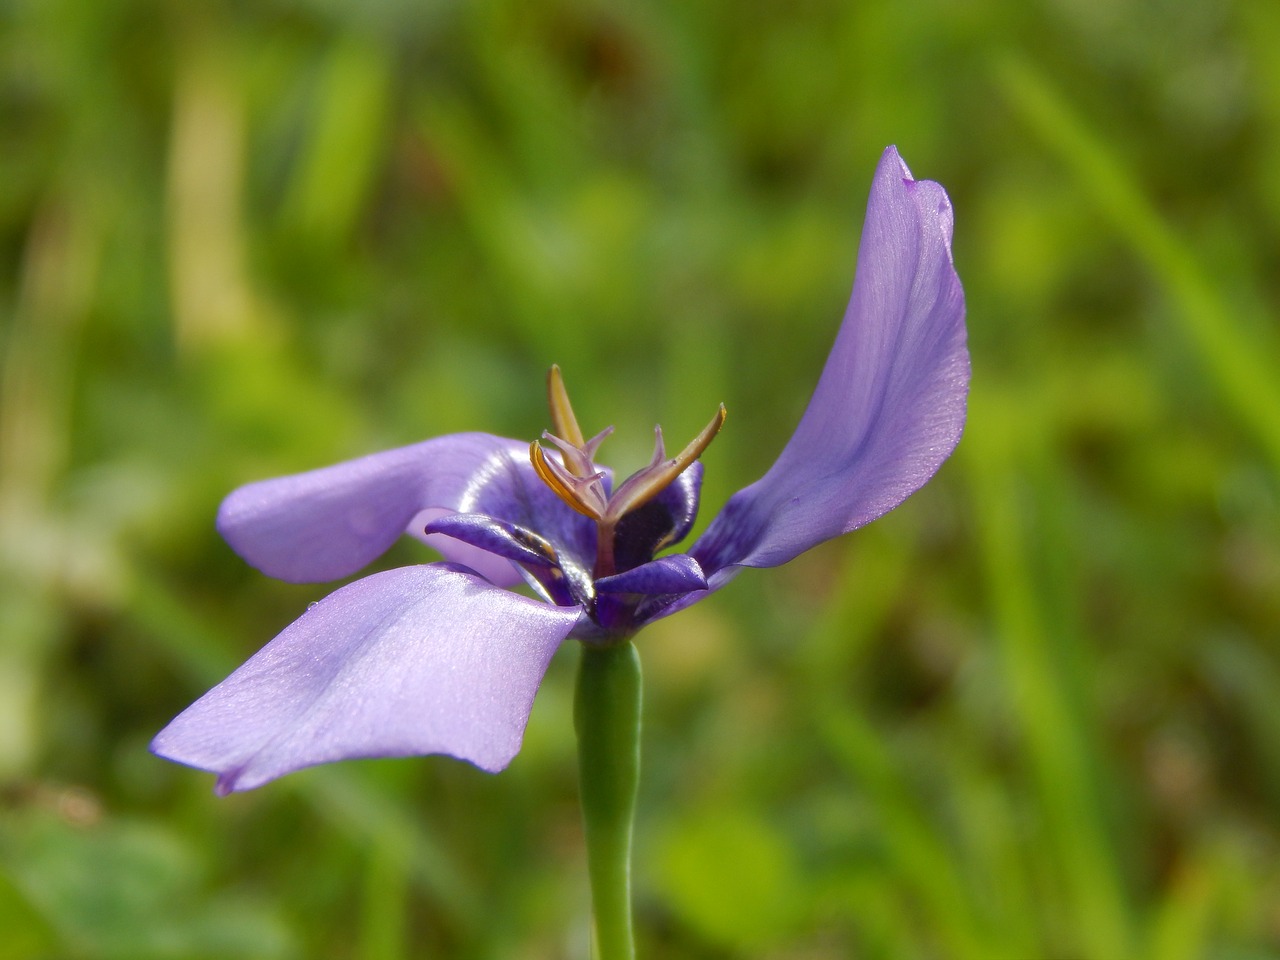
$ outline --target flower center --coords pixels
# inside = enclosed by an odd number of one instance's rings
[[[651,501],[697,460],[719,431],[727,417],[723,403],[706,427],[676,456],[667,458],[661,428],[655,426],[655,450],[649,465],[635,472],[610,493],[605,482],[606,474],[594,464],[595,452],[612,431],[612,426],[586,441],[576,419],[558,366],[553,366],[548,375],[548,399],[553,430],[542,435],[561,451],[561,463],[549,458],[537,440],[530,444],[530,457],[538,476],[570,507],[595,521],[598,532],[598,545],[594,576],[598,578],[616,573],[614,550],[617,525],[621,519]]]

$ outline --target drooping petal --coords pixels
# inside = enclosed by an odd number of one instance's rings
[[[518,752],[535,694],[553,653],[570,632],[582,611],[571,607],[555,607],[502,590],[470,572],[444,563],[384,571],[347,585],[316,604],[240,668],[176,718],[153,739],[152,750],[162,757],[218,774],[218,793],[250,789],[291,771],[334,760],[443,753],[466,760],[491,773],[503,769]]]
[[[449,513],[432,520],[423,528],[428,535],[443,534],[496,556],[522,564],[546,567],[556,564],[555,548],[537,534],[524,528],[479,514]]]
[[[464,564],[500,586],[510,586],[515,584],[498,580],[487,568],[494,561],[506,564],[507,571],[515,570],[514,564],[519,564],[518,576],[532,587],[548,602],[563,606],[577,606],[587,602],[593,593],[590,571],[579,563],[573,554],[560,554],[551,543],[527,528],[479,514],[452,513],[434,519],[425,526],[428,543],[444,535],[454,542],[454,550],[468,545],[485,561]]]
[[[872,186],[860,247],[852,296],[841,327],[814,394],[795,433],[765,477],[734,495],[690,552],[700,561],[715,587],[726,581],[738,566],[772,566],[786,562],[817,543],[861,526],[891,510],[928,480],[957,445],[964,424],[969,371],[964,322],[964,297],[951,256],[952,209],[945,191],[937,183],[913,180],[895,148],[888,148],[879,163]]]
[[[673,554],[646,563],[619,574],[596,580],[595,590],[601,594],[635,594],[660,595],[683,593],[707,589],[707,581],[697,561],[687,554]]]
[[[521,582],[522,576],[518,568],[506,557],[459,539],[440,533],[429,532],[429,528],[442,517],[471,516],[470,514],[459,514],[447,509],[433,508],[421,511],[410,521],[407,533],[439,552],[447,561],[465,566],[499,586],[510,587]]]
[[[308,472],[249,484],[229,494],[219,510],[218,530],[243,559],[270,576],[293,582],[317,582],[349,576],[382,554],[405,531],[426,540],[418,519],[421,513],[476,512],[536,529],[553,531],[577,545],[594,543],[590,530],[584,535],[569,511],[541,484],[529,463],[527,443],[479,433],[449,435]],[[519,575],[504,561],[495,564],[473,546],[436,535],[429,542],[449,560],[475,567],[501,585],[519,583]]]
[[[707,595],[709,584],[698,562],[691,556],[682,553],[667,555],[618,574],[597,580],[595,584],[596,593],[589,622],[579,622],[572,635],[587,642],[634,632],[646,624],[665,615],[665,611],[678,603],[689,604]]]

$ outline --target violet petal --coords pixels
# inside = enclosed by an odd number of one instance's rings
[[[615,594],[632,593],[652,595],[674,594],[707,589],[707,581],[697,561],[687,554],[673,554],[649,562],[622,573],[600,579],[595,582],[596,592],[603,594]]]
[[[560,548],[589,554],[588,564],[594,560],[594,526],[563,504],[537,477],[529,461],[528,444],[477,432],[445,436],[304,473],[248,484],[226,497],[218,514],[218,530],[243,559],[270,576],[292,582],[316,582],[350,576],[383,553],[405,531],[427,541],[450,561],[465,564],[504,586],[519,583],[520,575],[503,560],[496,563],[476,547],[437,534],[428,539],[421,529],[423,518],[454,512],[477,512],[536,530]]]
[[[522,575],[517,567],[505,557],[468,542],[441,533],[427,532],[441,517],[471,516],[439,508],[432,508],[418,513],[410,522],[407,533],[439,552],[447,561],[465,566],[499,586],[511,587],[521,582]]]
[[[446,753],[492,773],[504,768],[518,751],[535,695],[553,653],[573,628],[581,610],[555,607],[502,590],[471,573],[446,563],[382,571],[343,587],[315,605],[230,676],[172,721],[153,741],[152,750],[159,756],[218,774],[218,793],[250,789],[299,768],[342,759]]]
[[[244,559],[267,575],[292,582],[316,582],[349,576],[386,551],[421,510],[434,507],[453,511],[465,509],[479,483],[511,473],[510,464],[522,458],[527,464],[527,444],[482,433],[470,433],[445,436],[315,470],[250,484],[233,491],[223,502],[216,521],[221,534]]]
[[[556,559],[553,547],[538,535],[522,527],[479,514],[449,513],[431,520],[424,528],[427,535],[442,534],[492,554],[517,563],[545,567],[555,565]]]
[[[964,425],[969,368],[964,321],[964,297],[951,256],[952,208],[944,189],[933,181],[914,181],[895,148],[888,148],[879,162],[870,195],[851,300],[818,384],[798,428],[772,467],[760,480],[735,494],[690,551],[701,563],[715,588],[725,582],[739,565],[761,567],[782,564],[820,542],[863,525],[895,507],[927,481],[957,445]]]
[[[593,593],[590,573],[578,563],[571,553],[559,554],[547,540],[524,527],[479,514],[449,513],[430,520],[425,527],[427,543],[433,543],[446,537],[452,541],[451,550],[459,554],[467,546],[474,548],[475,559],[470,558],[463,564],[500,586],[514,586],[508,578],[499,579],[497,574],[509,574],[514,568],[513,563],[521,565],[517,576],[527,582],[547,601],[562,606],[575,606],[585,603]],[[493,571],[489,569],[496,562],[505,565],[505,570]]]

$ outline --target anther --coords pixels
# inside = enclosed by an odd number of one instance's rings
[[[562,438],[572,446],[580,448],[586,446],[585,439],[574,414],[559,366],[553,364],[549,371],[547,381],[548,402],[554,434]],[[568,468],[573,470],[572,464]]]
[[[598,521],[603,517],[606,503],[602,493],[595,491],[604,475],[599,473],[579,478],[573,477],[566,468],[549,460],[539,444],[535,441],[530,444],[530,459],[536,473],[566,504],[585,516]]]
[[[665,488],[700,457],[724,424],[727,415],[725,406],[721,404],[710,422],[677,456],[663,461],[663,446],[661,432],[657,431],[654,460],[650,466],[636,472],[623,483],[609,500],[607,515],[615,520],[648,502]]]

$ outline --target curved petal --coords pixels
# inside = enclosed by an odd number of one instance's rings
[[[690,551],[701,563],[715,589],[733,574],[731,567],[780,565],[820,542],[863,525],[894,508],[929,479],[958,443],[964,424],[969,373],[962,290],[951,256],[952,209],[945,191],[937,183],[915,180],[892,146],[879,162],[870,195],[851,300],[814,394],[797,429],[773,466],[760,480],[735,494]]]
[[[557,553],[553,545],[538,534],[516,524],[473,513],[450,513],[434,519],[425,526],[428,542],[446,536],[454,545],[471,548],[476,558],[485,558],[483,562],[464,564],[494,583],[500,582],[485,567],[498,563],[504,564],[508,573],[514,571],[547,602],[562,606],[578,606],[588,601],[592,594],[590,573],[577,563],[573,555]]]
[[[550,606],[497,588],[470,572],[444,563],[384,571],[347,585],[316,604],[229,677],[172,721],[150,745],[159,756],[218,774],[217,793],[247,790],[299,768],[342,759],[445,753],[493,773],[504,768],[518,751],[535,695],[553,653],[575,625],[581,610]]]
[[[619,574],[600,579],[595,582],[596,591],[601,594],[625,594],[664,595],[707,590],[707,581],[697,561],[687,554],[672,554],[646,563]]]
[[[522,564],[544,567],[555,566],[556,557],[552,546],[535,533],[522,527],[479,514],[447,513],[430,521],[424,528],[429,536],[442,534],[458,541],[472,546],[485,553]]]
[[[440,533],[428,533],[427,528],[445,517],[472,516],[445,509],[433,508],[419,512],[409,523],[407,533],[439,552],[447,561],[465,566],[499,586],[512,587],[522,582],[523,577],[518,568],[507,558],[457,538]]]
[[[317,582],[349,576],[379,556],[405,531],[425,539],[417,519],[422,512],[478,512],[536,528],[575,529],[572,513],[538,480],[530,464],[527,443],[479,433],[449,435],[308,472],[249,484],[226,497],[216,520],[219,531],[238,554],[267,575],[291,582]],[[495,564],[470,545],[437,536],[430,541],[447,559],[475,567],[501,585],[519,583],[519,575],[504,561]]]

